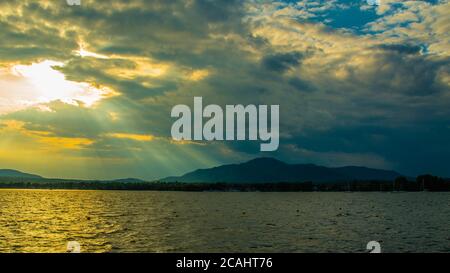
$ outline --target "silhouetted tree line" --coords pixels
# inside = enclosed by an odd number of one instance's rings
[[[428,175],[421,175],[416,178],[416,186],[418,190],[437,191],[449,191],[449,187],[450,181],[436,176]]]
[[[450,180],[430,175],[419,175],[414,182],[405,177],[398,177],[393,181],[360,181],[356,180],[352,181],[345,181],[330,183],[315,183],[311,182],[291,183],[293,182],[286,183],[282,182],[278,183],[184,183],[142,182],[95,181],[87,181],[56,179],[11,178],[0,177],[0,188],[35,189],[64,189],[109,190],[128,190],[169,191],[255,191],[270,192],[321,191],[401,191],[450,191]]]

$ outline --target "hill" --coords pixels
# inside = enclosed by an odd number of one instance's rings
[[[19,178],[28,178],[37,179],[42,178],[41,176],[32,174],[24,173],[16,170],[8,169],[0,169],[0,177],[4,177]]]
[[[244,163],[224,165],[207,169],[199,169],[178,177],[169,177],[159,180],[162,182],[201,183],[213,183],[217,182],[234,183],[265,183],[288,182],[303,182],[307,181],[318,182],[334,182],[360,180],[365,181],[372,180],[391,181],[401,175],[394,171],[352,166],[335,168],[331,168],[312,164],[289,164],[273,158],[257,158]]]

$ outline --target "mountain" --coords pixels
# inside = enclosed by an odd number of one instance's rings
[[[8,169],[0,169],[0,177],[5,177],[24,178],[31,178],[35,179],[42,178],[42,177],[37,175],[25,173],[16,170]]]
[[[244,163],[225,165],[207,169],[201,169],[191,172],[179,177],[169,177],[159,180],[162,182],[178,182],[187,183],[191,182],[206,183],[224,182],[229,183],[265,183],[288,182],[303,182],[307,181],[318,182],[331,182],[361,180],[383,180],[390,181],[401,175],[394,171],[382,170],[352,166],[335,168],[331,168],[310,164],[288,164],[273,158],[257,158]]]
[[[61,183],[80,182],[106,182],[127,183],[131,184],[136,183],[143,183],[148,182],[143,180],[135,178],[126,178],[110,180],[92,180],[70,179],[48,178],[33,174],[24,173],[20,171],[9,169],[0,169],[0,182],[11,182],[12,178],[17,179],[31,179],[35,182],[53,182],[57,181]]]

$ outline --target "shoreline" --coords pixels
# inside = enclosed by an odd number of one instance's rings
[[[326,185],[323,187],[331,186],[328,190],[327,188],[309,189],[300,189],[301,185],[297,188],[286,188],[285,185],[272,185],[260,184],[242,185],[216,188],[223,185],[221,184],[207,184],[203,185],[193,184],[187,184],[163,185],[159,184],[153,185],[85,185],[28,185],[10,185],[0,184],[0,190],[56,190],[91,191],[134,191],[141,192],[145,191],[154,192],[227,192],[231,193],[234,192],[252,192],[271,193],[308,192],[361,193],[377,192],[380,193],[399,193],[440,192],[450,192],[450,189],[430,190],[393,190],[392,187],[385,187],[381,189],[359,189],[347,190],[343,188],[336,187],[336,185]]]

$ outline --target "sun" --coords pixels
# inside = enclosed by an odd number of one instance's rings
[[[55,101],[61,101],[68,104],[87,107],[91,107],[103,98],[112,96],[116,94],[112,89],[84,82],[78,82],[67,80],[65,75],[58,69],[64,67],[65,63],[50,60],[47,60],[29,65],[16,65],[11,67],[9,71],[0,73],[0,83],[9,88],[0,90],[0,94],[3,98],[7,98],[8,110],[12,107],[20,109],[25,107],[36,106]],[[0,100],[0,112],[4,112],[5,107]]]

